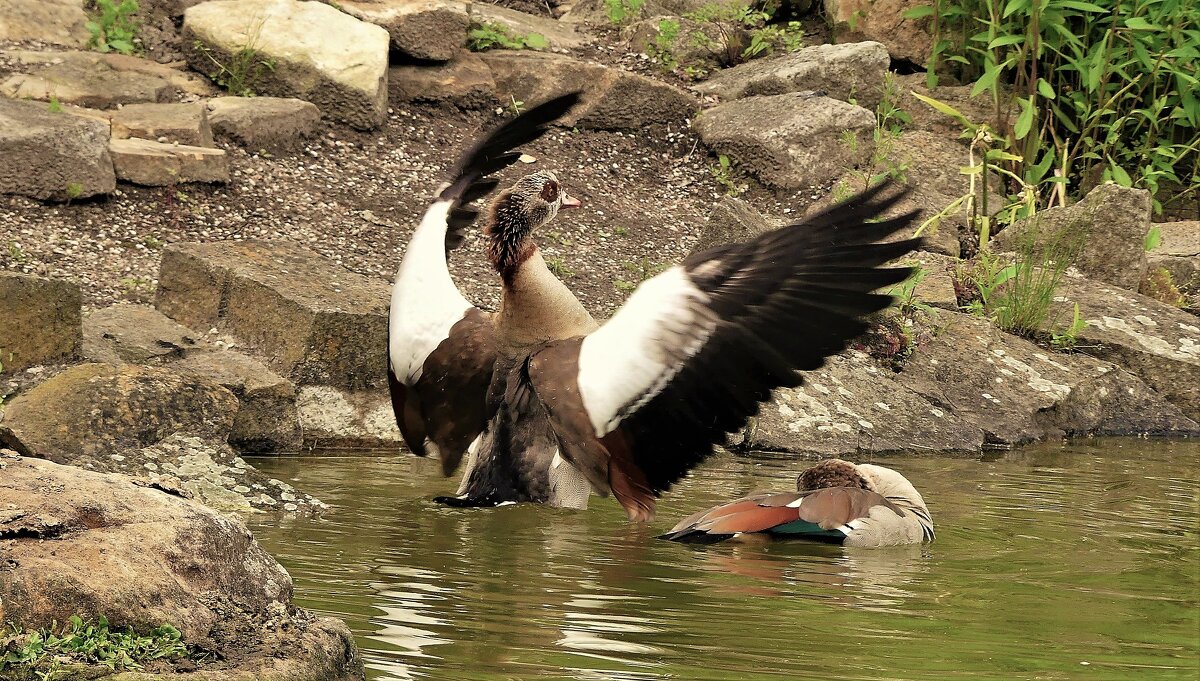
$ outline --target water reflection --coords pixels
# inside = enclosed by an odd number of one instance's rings
[[[336,506],[324,519],[256,519],[255,534],[290,568],[300,604],[345,618],[358,637],[372,679],[649,678],[723,679],[770,678],[886,679],[1031,678],[1062,679],[1197,678],[1200,674],[1200,488],[1197,444],[1102,440],[1011,452],[986,460],[900,458],[878,461],[901,470],[924,491],[938,526],[938,542],[930,546],[868,551],[801,543],[748,543],[692,547],[652,539],[685,513],[758,489],[789,489],[801,461],[723,457],[685,481],[661,503],[660,520],[650,527],[630,526],[612,500],[596,499],[587,513],[523,506],[483,511],[445,509],[427,501],[446,487],[434,463],[411,458],[259,459],[257,464]]]

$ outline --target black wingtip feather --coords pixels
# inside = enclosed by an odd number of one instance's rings
[[[582,93],[577,91],[553,98],[520,114],[515,118],[503,124],[481,139],[461,157],[450,182],[438,195],[439,200],[455,202],[450,212],[446,243],[447,254],[463,241],[463,232],[474,220],[479,212],[469,208],[469,204],[483,197],[495,188],[499,182],[483,178],[516,162],[521,154],[513,150],[539,138],[547,132],[549,125],[563,116],[579,102]]]

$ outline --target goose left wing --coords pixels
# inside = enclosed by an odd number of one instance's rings
[[[654,514],[656,497],[712,453],[725,434],[742,428],[775,388],[801,385],[799,370],[815,370],[868,327],[863,318],[890,305],[892,298],[873,291],[899,283],[911,275],[911,269],[880,267],[918,246],[918,240],[878,243],[911,223],[913,213],[886,220],[877,218],[904,194],[885,191],[885,184],[835,206],[821,214],[748,241],[703,252],[643,283],[609,321],[587,336],[549,343],[530,355],[524,367],[528,381],[549,414],[564,455],[600,493],[613,492],[632,520],[649,520]]]
[[[451,474],[489,419],[487,392],[496,358],[496,348],[491,316],[468,302],[451,279],[447,265],[448,253],[464,239],[465,231],[479,214],[474,202],[492,192],[499,182],[489,175],[514,163],[520,155],[515,149],[544,135],[549,126],[577,103],[580,93],[569,93],[532,108],[490,132],[463,154],[448,183],[441,187],[408,244],[393,287],[389,318],[388,359],[388,384],[395,419],[407,445],[416,455],[425,456],[430,442],[441,459],[444,474]]]

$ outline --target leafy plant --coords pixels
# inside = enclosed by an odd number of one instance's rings
[[[804,48],[804,30],[802,24],[798,21],[790,21],[783,24],[766,24],[750,31],[750,44],[743,50],[742,57],[748,59],[770,54],[777,50],[785,52],[794,52]]]
[[[735,197],[745,191],[747,187],[743,184],[740,185],[734,181],[732,174],[733,162],[725,155],[720,153],[716,163],[710,166],[710,171],[715,181],[725,189],[727,195]]]
[[[1146,252],[1150,252],[1158,248],[1161,243],[1162,237],[1161,228],[1157,225],[1153,225],[1148,231],[1144,239],[1144,249]]]
[[[134,41],[138,27],[132,16],[140,9],[136,0],[99,0],[94,0],[91,4],[93,11],[85,25],[90,35],[88,47],[103,53],[114,51],[124,54],[132,54],[136,49]]]
[[[938,71],[949,71],[959,79],[974,82],[973,94],[988,94],[993,103],[992,130],[1007,141],[1015,157],[1002,163],[1027,185],[1039,186],[1048,178],[1067,184],[1074,195],[1108,179],[1122,185],[1144,187],[1156,194],[1165,186],[1179,187],[1173,196],[1163,196],[1166,203],[1200,191],[1200,3],[1188,0],[934,0],[934,4],[909,9],[908,18],[931,17],[934,44],[929,66],[929,85],[935,85]],[[1044,206],[1054,189],[1045,187],[1039,197]]]
[[[645,0],[603,0],[609,21],[614,24],[621,24],[633,19],[640,15],[645,4]]]
[[[48,628],[26,634],[15,628],[10,639],[14,641],[0,659],[0,670],[24,668],[32,671],[43,679],[53,678],[57,672],[60,657],[72,662],[104,666],[111,670],[140,670],[146,662],[190,657],[192,653],[182,641],[180,632],[174,626],[164,625],[151,630],[145,635],[130,631],[123,632],[110,629],[108,620],[101,614],[94,623],[83,621],[79,616],[72,616],[66,626],[60,629],[55,622]]]
[[[1079,303],[1074,303],[1073,319],[1070,325],[1062,331],[1052,333],[1051,344],[1055,349],[1062,351],[1072,351],[1077,347],[1078,341],[1078,335],[1089,325],[1086,320],[1081,319]]]
[[[725,66],[737,65],[749,58],[746,53],[751,48],[745,37],[748,30],[762,28],[770,17],[770,13],[752,8],[745,4],[725,4],[717,2],[710,2],[684,16],[700,25],[700,30],[691,32],[691,40],[694,46],[702,48],[711,54],[717,62]]]
[[[914,312],[932,312],[932,307],[916,298],[916,291],[929,273],[920,265],[916,264],[910,277],[888,291],[887,295],[892,296],[895,300],[894,306],[902,316],[911,317]]]
[[[560,279],[573,277],[576,273],[566,265],[562,257],[546,258],[546,264],[551,273]]]
[[[497,48],[515,50],[531,49],[540,50],[548,47],[548,42],[545,36],[539,33],[533,32],[524,35],[512,33],[507,26],[492,21],[473,25],[468,34],[468,48],[472,51],[479,52]]]
[[[962,275],[974,288],[977,295],[965,305],[969,312],[989,316],[1001,330],[1020,335],[1031,336],[1041,328],[1048,317],[1056,291],[1077,247],[1056,235],[1039,236],[1037,230],[1031,230],[1023,240],[1015,259],[1011,260],[992,254],[989,248],[982,248],[972,265],[963,270]]]
[[[889,179],[903,183],[907,181],[908,162],[894,159],[895,144],[902,132],[903,127],[912,123],[911,116],[897,105],[899,92],[894,76],[888,72],[884,79],[884,86],[876,112],[876,124],[872,132],[874,144],[867,171],[856,169],[850,170],[849,179],[854,179],[862,191]],[[857,152],[859,145],[857,134],[852,130],[844,130],[839,141],[852,152]],[[834,200],[839,201],[850,196],[854,189],[843,179],[834,188]]]
[[[514,95],[510,95],[510,103],[509,107],[515,115],[520,115],[523,111],[525,102],[521,100],[516,100]]]
[[[216,84],[235,96],[252,97],[257,95],[257,84],[266,73],[273,72],[276,68],[276,60],[262,56],[258,46],[264,20],[260,20],[247,34],[248,38],[246,44],[232,53],[227,61],[221,59],[217,53],[201,41],[194,41],[193,46],[195,50],[209,60],[215,69],[207,74]]]
[[[7,245],[7,252],[9,259],[16,263],[23,263],[28,260],[28,256],[24,251],[20,243],[10,239]]]
[[[60,113],[64,110],[61,103],[55,96],[51,96],[49,100],[48,109],[51,113]]]
[[[678,38],[681,26],[679,21],[665,17],[658,22],[658,30],[653,42],[647,46],[647,54],[658,62],[664,71],[675,71],[681,64],[675,54],[675,44]]]
[[[74,200],[83,195],[83,184],[76,182],[69,182],[66,187],[65,191],[68,201]]]

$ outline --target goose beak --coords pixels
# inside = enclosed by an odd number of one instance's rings
[[[582,202],[578,199],[564,193],[561,200],[561,208],[579,208],[582,206]]]

